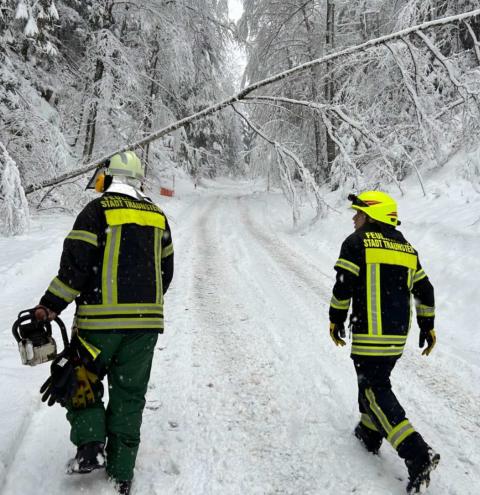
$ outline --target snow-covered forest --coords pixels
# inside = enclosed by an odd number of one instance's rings
[[[367,458],[351,433],[357,419],[356,379],[347,351],[335,349],[328,336],[328,308],[335,276],[333,268],[342,241],[352,230],[347,194],[373,189],[385,190],[398,200],[403,233],[420,252],[437,294],[438,347],[428,359],[420,358],[416,325],[402,361],[392,379],[413,422],[443,455],[432,482],[431,495],[476,495],[480,489],[479,357],[480,229],[480,0],[84,0],[0,0],[0,281],[3,309],[0,319],[0,489],[1,495],[48,493],[112,493],[98,474],[79,480],[63,476],[64,461],[73,453],[63,409],[43,406],[37,393],[49,366],[22,367],[10,328],[19,310],[35,306],[57,270],[62,243],[79,211],[96,196],[84,188],[93,168],[115,152],[134,149],[146,167],[146,191],[164,210],[171,224],[177,270],[165,303],[165,334],[159,338],[148,394],[133,494],[231,495],[380,495],[405,493],[406,472],[393,450],[384,445],[378,459]],[[160,196],[160,187],[174,190],[174,197]],[[69,324],[75,309],[71,307],[61,316]]]
[[[283,2],[264,0],[245,0],[243,14],[236,24],[229,17],[228,1],[149,1],[138,4],[109,0],[100,1],[4,0],[0,3],[1,109],[0,141],[3,147],[2,174],[8,160],[19,169],[21,184],[27,192],[66,173],[54,190],[44,189],[30,197],[31,206],[39,209],[62,205],[65,209],[78,204],[82,179],[71,178],[69,173],[130,143],[140,142],[153,132],[234,95],[240,88],[236,49],[244,49],[246,65],[242,80],[242,88],[326,56],[324,61],[256,89],[238,102],[139,147],[151,176],[179,168],[193,177],[211,177],[224,173],[266,177],[283,188],[292,206],[295,221],[298,214],[297,181],[315,192],[321,209],[317,186],[362,190],[378,183],[395,183],[402,194],[401,181],[413,171],[419,175],[444,164],[458,150],[475,142],[478,132],[478,66],[480,58],[480,21],[473,15],[459,19],[454,17],[480,7],[477,0],[384,1],[380,0]],[[334,59],[327,56],[382,36],[387,39]],[[406,29],[440,19],[448,21],[405,33]],[[466,165],[464,175],[476,174]]]
[[[125,144],[139,139],[155,129],[194,113],[234,90],[233,66],[228,64],[228,48],[234,39],[235,27],[229,19],[227,1],[149,1],[139,3],[110,0],[94,1],[59,1],[2,0],[0,7],[0,95],[1,107],[0,140],[17,166],[24,186],[33,185],[61,174]],[[203,120],[200,125],[192,125],[142,148],[140,155],[154,174],[176,166],[193,175],[212,176],[223,170],[236,171],[239,165],[241,142],[241,126],[231,113],[224,112]],[[76,204],[81,188],[77,182],[69,181],[52,195],[67,209]],[[34,207],[45,208],[51,205],[44,189],[31,200]]]

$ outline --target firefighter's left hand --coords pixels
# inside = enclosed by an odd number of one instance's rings
[[[338,346],[340,345],[342,347],[346,345],[346,341],[342,339],[345,338],[345,329],[343,324],[338,324],[330,322],[330,336],[337,347]]]
[[[432,351],[436,343],[436,338],[435,329],[429,330],[420,330],[419,343],[419,348],[423,348],[426,341],[427,347],[423,350],[422,355],[428,356]]]

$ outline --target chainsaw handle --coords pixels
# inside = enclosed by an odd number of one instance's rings
[[[39,321],[35,319],[35,308],[31,308],[19,312],[17,320],[13,324],[12,329],[12,333],[16,341],[19,343],[22,341],[22,337],[20,336],[19,329],[20,325],[27,320],[31,321],[35,321],[44,326],[48,335],[51,336],[52,332],[51,322],[47,320]],[[60,330],[64,347],[64,348],[69,345],[68,334],[64,322],[57,315],[53,321],[57,324]]]
[[[64,322],[60,319],[61,318],[57,315],[53,321],[57,324],[60,329],[61,334],[63,342],[65,349],[69,344],[68,335]]]
[[[28,321],[37,321],[34,316],[35,308],[20,311],[18,314],[17,320],[13,323],[12,328],[12,333],[14,337],[17,342],[21,342],[22,338],[19,332],[19,328],[23,322]],[[48,322],[37,322],[44,324],[47,334],[51,336],[52,331],[51,326]]]

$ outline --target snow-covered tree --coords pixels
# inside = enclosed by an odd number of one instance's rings
[[[318,170],[318,163],[324,173],[316,174],[317,180],[326,180],[334,187],[368,187],[384,181],[398,181],[415,168],[427,169],[441,165],[458,146],[478,137],[479,105],[478,66],[480,62],[480,50],[477,19],[472,17],[468,22],[440,25],[425,32],[417,32],[321,65],[292,78],[284,78],[262,91],[263,99],[250,109],[250,115],[273,140],[287,144],[310,170]],[[247,47],[248,61],[245,76],[247,82],[261,79],[322,55],[426,21],[478,8],[478,1],[431,0],[424,2],[417,0],[390,2],[383,0],[292,1],[282,5],[272,0],[244,0],[245,12],[240,25]],[[277,167],[276,160],[272,160],[268,142],[257,138],[257,162],[263,165],[270,159],[271,167]],[[324,154],[319,162],[318,142],[328,148],[328,140],[334,143],[334,161]],[[326,133],[318,138],[316,119],[320,121]]]
[[[29,216],[29,208],[21,181],[19,172],[15,162],[10,156],[4,145],[0,141],[0,168],[1,172],[0,193],[0,226],[2,234],[7,235],[15,235],[24,233],[29,226],[30,221]]]

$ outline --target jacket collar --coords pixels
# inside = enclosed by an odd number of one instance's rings
[[[114,179],[112,183],[106,192],[111,193],[117,193],[126,195],[133,198],[137,200],[143,200],[150,201],[145,194],[143,194],[140,190],[129,184],[126,184],[118,181],[118,182]]]

